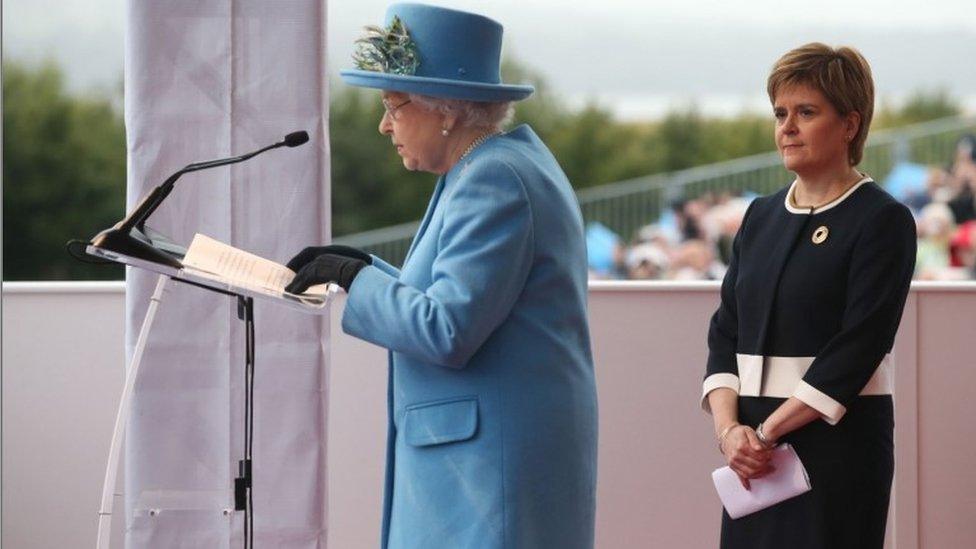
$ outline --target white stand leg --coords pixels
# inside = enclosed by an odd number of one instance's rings
[[[165,285],[170,278],[165,275],[160,275],[148,307],[147,313],[140,331],[129,368],[126,373],[126,379],[121,397],[116,419],[104,481],[98,520],[97,549],[109,549],[111,536],[111,522],[118,466],[123,438],[129,412],[132,393],[137,379],[141,361],[152,323],[162,296]]]

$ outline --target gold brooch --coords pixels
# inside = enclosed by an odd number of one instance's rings
[[[813,243],[818,245],[823,243],[827,239],[829,232],[828,228],[825,226],[819,226],[814,232],[811,239]]]

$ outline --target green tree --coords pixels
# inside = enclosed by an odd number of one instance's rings
[[[772,116],[764,117],[759,115],[743,114],[732,118],[709,118],[705,124],[705,134],[702,140],[704,149],[702,153],[704,157],[705,163],[716,162],[742,157],[775,150],[774,135],[774,125]]]
[[[61,70],[51,62],[32,68],[5,59],[3,85],[3,238],[4,251],[3,278],[9,280],[122,279],[122,268],[90,265],[73,260],[65,251],[65,242],[72,238],[87,239],[123,216],[126,166],[124,128],[121,116],[113,108],[109,98],[74,98],[67,95]]]
[[[547,80],[541,73],[508,57],[502,62],[501,69],[502,81],[507,82],[533,85],[535,89],[534,93],[524,100],[516,103],[513,125],[524,124],[530,125],[542,139],[546,142],[564,128],[569,111],[558,96],[553,93]]]
[[[705,134],[707,130],[707,125],[697,110],[693,108],[688,110],[669,113],[660,124],[657,130],[659,134],[659,144],[663,152],[663,163],[660,171],[672,171],[686,168],[708,162],[703,156]]]
[[[528,124],[550,148],[573,185],[577,189],[644,175],[654,163],[655,151],[647,151],[643,141],[648,129],[641,125],[618,123],[610,110],[592,101],[577,111],[570,109],[551,88],[544,75],[509,58],[502,65],[503,81],[531,84],[536,88],[533,95],[516,105],[514,124]]]
[[[961,115],[962,111],[960,104],[954,99],[950,97],[947,91],[943,89],[927,90],[922,89],[912,93],[901,107],[897,108],[885,103],[876,114],[872,125],[872,129],[877,129],[894,127]]]

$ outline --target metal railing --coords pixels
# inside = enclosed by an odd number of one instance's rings
[[[397,266],[402,265],[408,251],[414,235],[419,227],[420,221],[416,221],[348,235],[334,239],[334,243],[347,245],[358,248],[382,258],[391,264]]]
[[[791,180],[791,175],[783,166],[779,153],[771,152],[673,172],[657,174],[581,190],[577,194],[585,222],[600,222],[627,240],[637,229],[658,219],[672,201],[682,198],[693,198],[709,192],[770,194]],[[943,164],[951,161],[956,142],[963,134],[976,131],[976,117],[952,117],[895,129],[874,132],[869,138],[860,169],[881,182],[898,162],[908,161],[923,164]],[[357,247],[375,254],[397,266],[403,262],[419,222],[412,222],[337,238],[334,242]]]

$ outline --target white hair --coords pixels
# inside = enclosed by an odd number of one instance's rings
[[[438,112],[445,115],[456,115],[460,124],[466,127],[484,128],[499,131],[510,122],[514,115],[514,102],[510,101],[496,102],[484,102],[454,99],[438,98],[416,94],[409,94],[409,99],[432,112]]]

